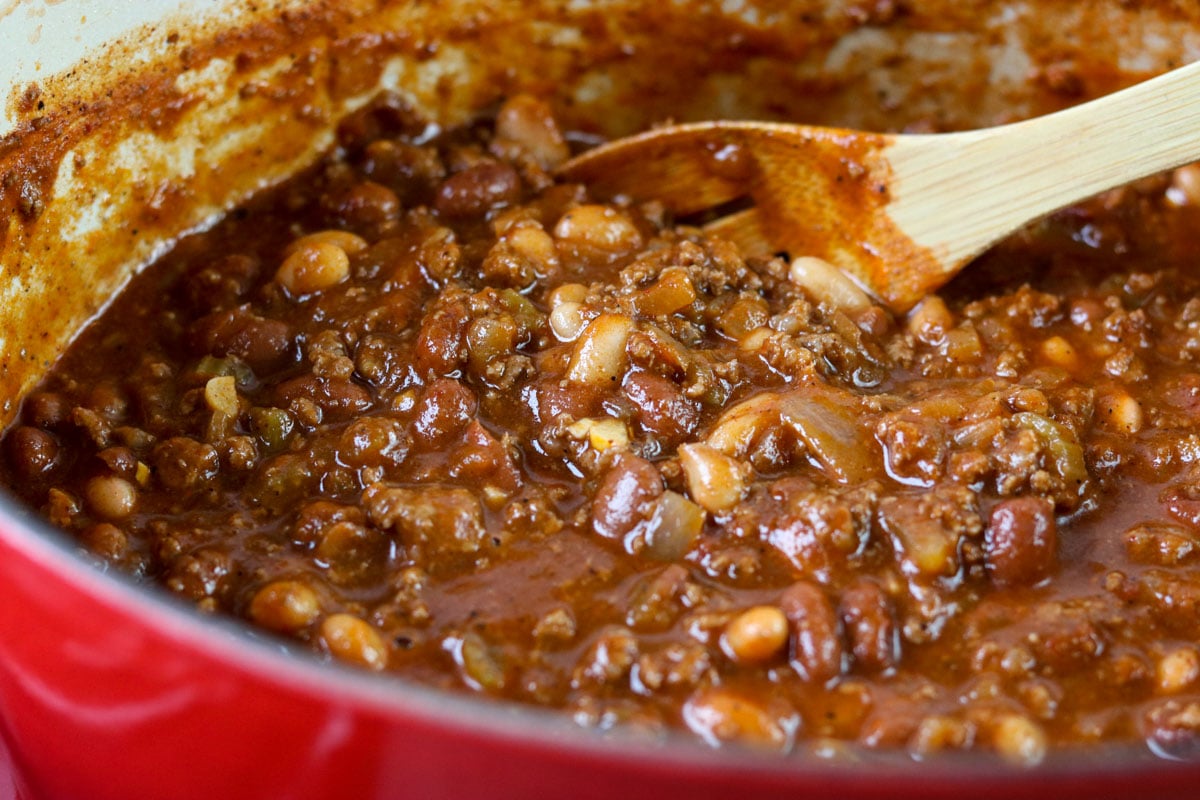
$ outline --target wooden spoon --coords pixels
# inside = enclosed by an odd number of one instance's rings
[[[707,122],[665,127],[603,145],[568,161],[559,171],[564,179],[586,183],[602,196],[661,201],[678,216],[741,205],[744,209],[718,218],[705,229],[734,240],[748,254],[779,253],[820,257],[838,266],[898,312],[906,310],[954,276],[973,256],[1029,221],[1104,190],[1200,158],[1200,65],[1200,61],[1111,95],[1053,114],[1005,126],[951,134],[893,135],[763,122]]]

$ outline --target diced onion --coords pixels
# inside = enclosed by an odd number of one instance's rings
[[[235,378],[231,376],[218,376],[208,380],[205,386],[204,396],[207,405],[213,412],[227,416],[233,416],[237,414],[239,409]]]
[[[779,422],[779,394],[764,392],[732,407],[723,414],[707,438],[707,444],[716,450],[731,456],[744,455],[762,432],[768,427]]]
[[[599,452],[616,447],[628,447],[629,439],[627,428],[623,422],[614,418],[584,418],[576,422],[566,429],[571,436],[581,440],[587,439],[591,447]]]
[[[792,282],[808,291],[811,296],[818,301],[826,301],[844,311],[854,312],[866,310],[873,304],[870,297],[856,284],[840,270],[828,262],[818,258],[809,256],[794,259],[790,265],[789,277]]]
[[[626,345],[633,328],[633,321],[624,315],[602,314],[590,323],[577,341],[567,373],[568,381],[597,385],[617,381],[623,372],[626,360]]]
[[[671,314],[691,305],[697,297],[695,289],[685,270],[676,267],[665,270],[656,282],[637,295],[634,301],[638,313],[647,316],[661,316]]]
[[[647,552],[656,558],[667,561],[676,561],[692,549],[702,530],[706,517],[704,509],[678,493],[667,490],[657,498],[653,512],[645,527],[645,542]]]

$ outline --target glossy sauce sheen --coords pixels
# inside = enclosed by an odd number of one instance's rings
[[[562,709],[581,725],[656,733],[682,727],[709,744],[773,750],[883,748],[925,757],[944,750],[979,749],[1028,765],[1052,750],[1105,741],[1141,741],[1158,756],[1195,758],[1200,730],[1200,437],[1200,303],[1194,271],[1200,181],[1187,169],[1068,210],[1014,238],[901,320],[815,271],[799,273],[785,259],[744,260],[734,246],[672,223],[655,203],[602,205],[550,175],[570,149],[541,103],[521,96],[501,107],[496,123],[428,138],[426,124],[387,97],[342,124],[339,147],[318,169],[236,211],[210,232],[186,239],[119,297],[29,398],[4,440],[4,482],[103,561],[193,601],[202,611],[246,617],[290,646],[437,686]]]

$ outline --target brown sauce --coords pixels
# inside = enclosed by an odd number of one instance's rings
[[[705,742],[787,751],[816,742],[931,753],[979,748],[1028,765],[1056,748],[1139,740],[1158,755],[1194,758],[1200,738],[1200,319],[1194,175],[1184,169],[1059,214],[1006,243],[902,319],[774,259],[744,259],[733,246],[671,222],[656,204],[601,204],[551,176],[570,148],[542,104],[522,97],[507,102],[496,122],[426,138],[424,122],[387,97],[343,123],[338,149],[313,171],[235,211],[211,231],[188,238],[137,280],[64,356],[5,434],[0,476],[17,495],[76,536],[95,558],[194,602],[201,611],[244,617],[298,648],[441,687],[561,709],[583,726],[690,731]]]

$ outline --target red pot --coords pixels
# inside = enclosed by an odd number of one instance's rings
[[[0,238],[0,274],[21,276],[0,286],[0,396],[11,400],[30,384],[77,328],[157,245],[309,160],[327,144],[333,118],[388,75],[370,65],[385,57],[409,68],[396,81],[430,111],[451,122],[519,87],[557,99],[566,117],[604,119],[611,135],[661,116],[695,117],[736,79],[743,89],[722,110],[749,116],[780,115],[866,126],[921,118],[937,102],[953,124],[993,122],[1006,108],[1023,115],[1113,88],[1142,74],[1096,68],[1070,97],[1020,75],[998,78],[989,59],[1019,39],[1034,69],[1080,53],[1109,66],[1145,44],[1145,71],[1182,57],[1179,31],[1200,32],[1200,11],[1101,2],[1082,10],[1047,1],[1038,12],[1001,0],[892,3],[750,2],[747,8],[777,12],[766,24],[701,1],[663,6],[617,2],[569,9],[544,1],[342,4],[290,2],[292,15],[235,2],[239,16],[197,22],[167,15],[177,4],[163,0],[126,12],[149,24],[76,72],[28,89],[38,44],[0,61],[14,88],[8,124],[20,135],[0,142],[0,167],[38,195],[0,194],[9,229]],[[520,707],[454,696],[281,653],[272,643],[227,620],[203,618],[174,600],[98,570],[31,513],[0,497],[0,800],[187,798],[529,797],[621,798],[704,797],[1072,798],[1197,796],[1200,766],[1157,760],[1140,747],[1054,755],[1036,769],[1012,769],[987,758],[945,758],[924,765],[885,755],[862,763],[712,751],[690,741],[655,742],[584,732],[567,719]],[[73,64],[71,37],[84,2],[49,3],[47,64]],[[223,143],[222,164],[185,169],[182,160],[153,156],[191,136]],[[293,66],[276,77],[300,93],[283,99],[246,94],[257,74],[290,57]],[[879,101],[875,67],[885,62],[892,80],[924,87],[899,108]],[[0,41],[32,41],[35,15],[11,12],[0,8]],[[417,80],[441,58],[463,70],[449,90]],[[134,63],[143,42],[166,42],[157,74]],[[182,95],[197,100],[155,118],[154,105]],[[454,47],[489,54],[481,66],[453,60]],[[207,66],[222,65],[208,94],[194,88]],[[68,151],[89,170],[62,178]],[[137,169],[107,159],[120,145]],[[300,102],[328,113],[303,118],[295,112]],[[2,425],[16,412],[10,401],[0,413]],[[88,10],[104,20],[120,10]],[[681,64],[695,80],[677,81]],[[87,263],[86,275],[62,267]]]

